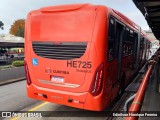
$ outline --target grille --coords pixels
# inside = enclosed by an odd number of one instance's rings
[[[80,58],[85,52],[87,45],[87,43],[85,42],[62,42],[58,43],[50,42],[32,42],[32,46],[34,51],[36,55],[46,58],[52,59],[67,60],[78,58]]]

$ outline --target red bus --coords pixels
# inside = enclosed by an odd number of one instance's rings
[[[140,31],[137,25],[126,17],[117,11],[108,7],[100,5],[80,4],[76,4],[72,5],[53,6],[31,11],[28,15],[26,23],[25,38],[25,67],[27,79],[27,92],[29,97],[35,99],[42,100],[78,108],[97,111],[102,110],[109,106],[114,99],[123,92],[126,86],[130,83],[133,76],[137,71],[145,62],[148,55],[147,51],[149,43],[144,33]]]

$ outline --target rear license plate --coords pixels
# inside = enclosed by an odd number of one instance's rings
[[[64,78],[63,77],[53,76],[52,75],[51,80],[52,82],[59,83],[64,83]]]

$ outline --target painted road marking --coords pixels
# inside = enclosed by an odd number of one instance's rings
[[[27,111],[34,111],[46,105],[47,104],[49,103],[47,102],[45,102],[41,104],[37,106],[36,106],[29,110]]]
[[[37,110],[42,107],[46,105],[47,104],[49,103],[47,102],[43,102],[43,103],[28,110],[29,111],[33,111]],[[21,117],[13,117],[15,118],[11,118],[11,120],[17,120]]]

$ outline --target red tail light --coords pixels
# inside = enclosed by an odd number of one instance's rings
[[[26,77],[27,83],[29,85],[32,83],[30,77],[29,71],[28,70],[28,66],[26,61],[24,61],[24,65]]]
[[[93,96],[96,96],[100,94],[102,90],[102,88],[103,84],[102,86],[103,80],[103,74],[104,70],[102,69],[104,69],[104,65],[102,63],[97,69],[94,75],[90,90],[90,91]]]

